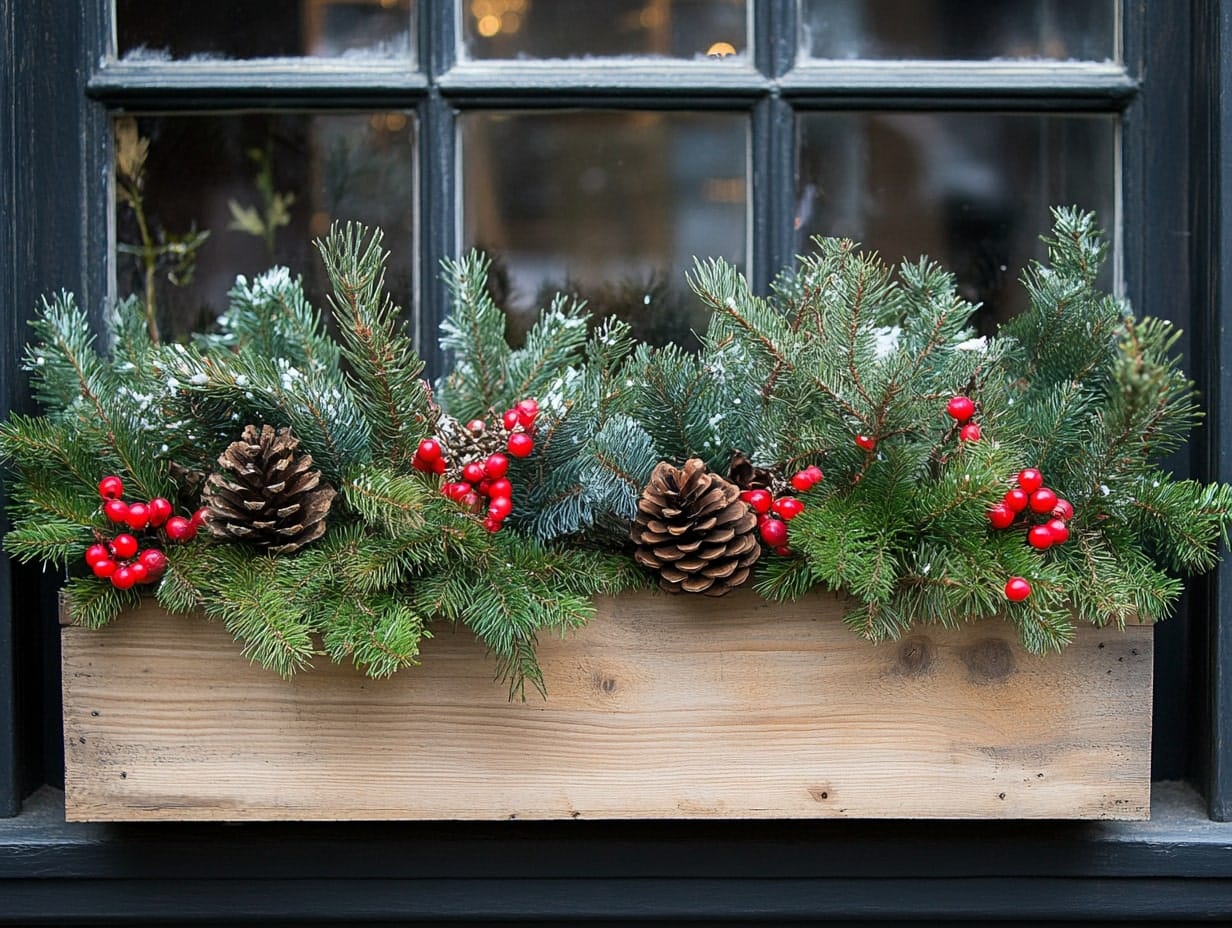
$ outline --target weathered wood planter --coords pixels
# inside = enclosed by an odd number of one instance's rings
[[[1149,814],[1152,630],[1083,630],[1064,654],[1036,658],[1021,650],[1007,624],[987,622],[957,630],[929,629],[903,641],[872,646],[842,627],[838,602],[820,596],[795,605],[768,604],[748,594],[701,602],[648,594],[602,601],[597,618],[585,630],[540,645],[550,698],[512,704],[492,677],[493,664],[468,633],[442,630],[424,647],[423,665],[383,681],[366,680],[350,668],[324,665],[287,682],[246,662],[222,626],[145,606],[102,632],[68,627],[62,636],[67,813],[70,820],[247,820],[651,818],[1146,818]]]

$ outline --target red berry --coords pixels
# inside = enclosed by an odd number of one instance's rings
[[[118,568],[118,564],[110,558],[106,558],[95,562],[90,566],[95,576],[102,578],[108,578],[112,576]]]
[[[1032,468],[1026,468],[1019,472],[1017,479],[1018,486],[1028,493],[1031,493],[1043,486],[1043,477],[1039,470]]]
[[[1016,513],[1020,512],[1028,506],[1029,497],[1026,491],[1020,488],[1016,488],[1007,492],[1003,500],[1004,504],[1011,512]]]
[[[487,478],[480,481],[475,489],[481,496],[488,497],[492,496],[490,489],[492,481]]]
[[[103,478],[100,482],[98,487],[100,495],[104,500],[117,500],[122,497],[124,490],[124,485],[120,477],[112,475]]]
[[[111,543],[111,550],[117,558],[126,559],[133,557],[137,552],[139,548],[139,544],[137,539],[133,535],[125,533],[116,536]]]
[[[156,528],[162,526],[173,513],[173,508],[171,503],[165,498],[158,497],[150,500],[147,506],[149,514],[149,526]]]
[[[431,463],[423,459],[421,455],[417,451],[412,458],[412,467],[417,471],[426,473],[431,471],[432,467]]]
[[[519,423],[518,409],[508,409],[503,413],[502,422],[506,430],[513,430]]]
[[[472,491],[470,484],[459,482],[453,482],[444,484],[441,490],[442,494],[453,501],[458,502],[466,495]]]
[[[433,474],[438,476],[444,474],[447,468],[447,464],[444,458],[439,458],[431,463],[431,471]]]
[[[483,480],[485,476],[485,472],[483,464],[476,462],[472,462],[467,464],[463,467],[462,474],[463,479],[472,484],[477,484]]]
[[[1042,487],[1032,492],[1030,498],[1030,506],[1033,512],[1042,514],[1051,512],[1058,502],[1058,497],[1054,491],[1046,487]]]
[[[771,493],[764,489],[745,490],[741,495],[741,499],[745,501],[757,514],[764,514],[770,512],[773,502],[773,497]]]
[[[491,497],[512,497],[512,486],[509,480],[503,477],[491,481],[489,487],[489,493]]]
[[[505,454],[495,453],[488,456],[483,465],[484,471],[487,476],[493,479],[502,478],[508,473],[509,461]]]
[[[196,528],[198,528],[203,525],[209,515],[209,511],[208,507],[199,507],[193,514],[190,519],[191,524]]]
[[[489,516],[483,520],[483,527],[490,533],[495,533],[500,531],[502,524],[500,521],[496,520]]]
[[[534,446],[534,442],[530,435],[523,433],[515,433],[509,436],[507,444],[507,449],[510,455],[520,459],[529,456],[533,450]]]
[[[491,499],[488,509],[488,516],[501,522],[513,512],[513,505],[512,501],[509,497],[499,496]]]
[[[804,510],[805,504],[801,501],[793,497],[783,497],[774,501],[772,508],[774,512],[778,515],[785,521],[791,521]]]
[[[133,579],[135,584],[145,583],[151,579],[149,570],[145,565],[138,560],[128,565],[127,567]]]
[[[517,403],[515,407],[519,423],[526,427],[528,427],[533,424],[537,416],[539,409],[537,401],[532,398],[528,398]]]
[[[1058,500],[1052,511],[1052,515],[1064,520],[1068,520],[1073,517],[1074,511],[1072,504],[1068,501],[1064,499],[1058,499]]]
[[[1059,518],[1053,518],[1044,525],[1050,533],[1053,544],[1060,544],[1066,542],[1069,537],[1069,530],[1065,522]]]
[[[764,542],[771,547],[777,547],[785,544],[788,537],[788,528],[785,522],[771,517],[761,524],[759,531]]]
[[[780,556],[785,556],[783,557],[791,556],[793,553],[792,549],[786,545],[782,545],[773,548],[774,553]]]
[[[138,556],[138,562],[145,566],[150,575],[155,577],[161,574],[165,569],[167,565],[167,559],[164,553],[160,550],[156,548],[150,548],[140,552]]]
[[[1054,542],[1054,537],[1047,525],[1037,525],[1030,528],[1027,535],[1028,543],[1033,547],[1039,550],[1045,550],[1051,546]]]
[[[959,437],[961,441],[968,442],[972,442],[980,440],[982,434],[980,425],[973,423],[968,423],[960,429]]]
[[[866,452],[870,452],[876,448],[876,439],[870,436],[863,434],[858,434],[855,439],[856,445]]]
[[[85,552],[85,560],[88,566],[93,567],[97,562],[110,559],[110,553],[105,546],[99,544],[95,544],[88,547]]]
[[[149,524],[149,510],[147,505],[143,503],[138,502],[130,505],[124,522],[135,531],[139,531],[146,528]]]
[[[824,476],[822,470],[817,465],[811,465],[805,469],[805,473],[809,474],[814,483],[820,482]]]
[[[442,451],[440,443],[434,439],[426,438],[419,443],[416,456],[428,464],[440,459]]]
[[[478,494],[474,492],[469,492],[460,499],[461,505],[470,511],[475,513],[479,512],[482,505],[482,501]]]
[[[807,492],[816,482],[808,472],[803,470],[793,475],[790,480],[791,486],[796,490],[800,492]]]
[[[108,520],[117,523],[126,523],[128,514],[129,506],[124,501],[116,499],[109,499],[103,505],[103,511]]]
[[[992,527],[997,530],[1008,528],[1013,522],[1016,514],[1004,503],[1000,503],[995,505],[988,510],[987,517]]]
[[[164,525],[164,531],[169,539],[176,542],[186,542],[196,536],[197,528],[190,520],[180,516],[171,516]]]
[[[112,573],[110,578],[113,585],[119,589],[130,589],[137,581],[130,566],[120,566]]]
[[[973,402],[968,396],[958,395],[949,400],[946,410],[950,417],[960,423],[965,423],[970,419],[974,412],[975,407]]]
[[[1032,591],[1030,585],[1024,578],[1018,577],[1012,577],[1007,581],[1004,592],[1007,599],[1012,602],[1021,602],[1025,600],[1030,596]]]
[[[486,429],[486,423],[480,419],[473,419],[466,424],[465,428],[474,435],[482,434]]]

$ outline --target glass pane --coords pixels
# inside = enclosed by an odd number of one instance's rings
[[[395,301],[405,308],[411,306],[415,199],[413,114],[394,112],[351,114],[258,113],[221,116],[156,116],[116,120],[117,293],[153,296],[162,337],[171,340],[208,327],[227,305],[227,294],[239,273],[251,278],[276,264],[289,267],[293,275],[302,275],[309,300],[324,311],[328,282],[312,240],[327,233],[331,221],[355,220],[383,228],[391,256],[386,282]]]
[[[1025,294],[1017,279],[1028,259],[1045,257],[1037,237],[1051,229],[1050,205],[1072,205],[1094,210],[1110,236],[1117,228],[1116,117],[969,113],[814,113],[801,116],[795,247],[798,253],[808,249],[811,235],[850,237],[894,261],[926,254],[955,271],[963,298],[985,304],[982,325],[1003,319],[1025,308]],[[1105,265],[1103,286],[1111,286],[1112,269]]]
[[[802,49],[806,56],[831,59],[938,59],[962,60],[1019,59],[1051,59],[1110,60],[1116,58],[1116,0],[936,0],[802,0]]]
[[[648,56],[690,59],[709,56],[719,58],[743,54],[748,44],[748,16],[746,0],[463,0],[463,39],[465,56],[474,59],[555,59],[594,56]]]
[[[119,56],[131,59],[253,59],[302,56],[399,58],[414,57],[414,0],[212,0],[207,4],[189,0],[115,0],[116,27]]]
[[[747,256],[748,122],[744,115],[593,111],[537,113],[475,112],[461,117],[464,170],[464,245],[486,250],[495,260],[494,290],[498,301],[511,313],[511,335],[517,340],[553,292],[568,291],[584,296],[596,318],[615,313],[633,323],[639,337],[658,344],[673,340],[688,344],[693,330],[704,326],[706,317],[688,291],[683,277],[694,256],[723,257],[743,266]]]

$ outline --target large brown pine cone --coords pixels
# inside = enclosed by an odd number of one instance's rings
[[[756,515],[739,497],[740,489],[720,475],[708,472],[700,459],[689,459],[681,469],[662,461],[656,466],[638,504],[638,513],[630,532],[637,562],[659,573],[659,586],[667,592],[690,592],[718,596],[746,582],[760,554]]]
[[[201,499],[207,510],[205,525],[215,538],[243,542],[281,554],[292,553],[320,537],[326,530],[326,519],[336,491],[322,482],[320,471],[312,469],[313,460],[309,454],[296,454],[299,443],[288,428],[247,425],[240,440],[229,445],[218,460],[221,470],[209,475]]]

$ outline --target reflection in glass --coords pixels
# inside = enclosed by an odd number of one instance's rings
[[[585,296],[596,319],[615,313],[633,324],[639,337],[656,344],[691,341],[691,332],[704,326],[707,318],[685,285],[684,272],[694,256],[723,257],[743,266],[747,253],[748,121],[742,114],[589,111],[538,113],[473,112],[460,117],[464,160],[464,246],[485,249],[495,261],[494,297],[511,314],[511,336],[517,341],[553,292],[564,291]]]
[[[812,113],[800,117],[795,249],[806,250],[813,235],[850,237],[894,261],[926,254],[955,271],[963,298],[985,304],[981,325],[1004,319],[1026,307],[1018,276],[1029,258],[1045,257],[1037,237],[1051,228],[1050,205],[1074,205],[1095,211],[1110,236],[1116,231],[1116,117],[969,113]],[[1111,268],[1104,266],[1102,286],[1111,286]]]
[[[1113,60],[1116,56],[1116,0],[945,0],[802,0],[802,47],[807,57],[837,59],[922,59],[985,60],[996,59]]]
[[[251,59],[306,56],[321,57],[414,57],[414,0],[211,0],[207,4],[189,0],[114,0],[119,56],[131,58],[186,58]]]
[[[647,56],[691,59],[708,56],[718,58],[741,54],[748,46],[748,17],[746,0],[461,0],[464,49],[470,59],[554,59],[593,56]]]
[[[309,300],[324,311],[328,283],[312,241],[326,233],[332,221],[355,220],[382,228],[391,255],[386,282],[396,304],[409,309],[412,297],[415,129],[412,115],[398,111],[356,114],[258,113],[207,117],[187,116],[127,117],[116,120],[116,186],[117,294],[154,295],[160,332],[168,340],[207,328],[223,310],[238,273],[250,278],[276,264],[288,266],[294,275],[302,275]]]

